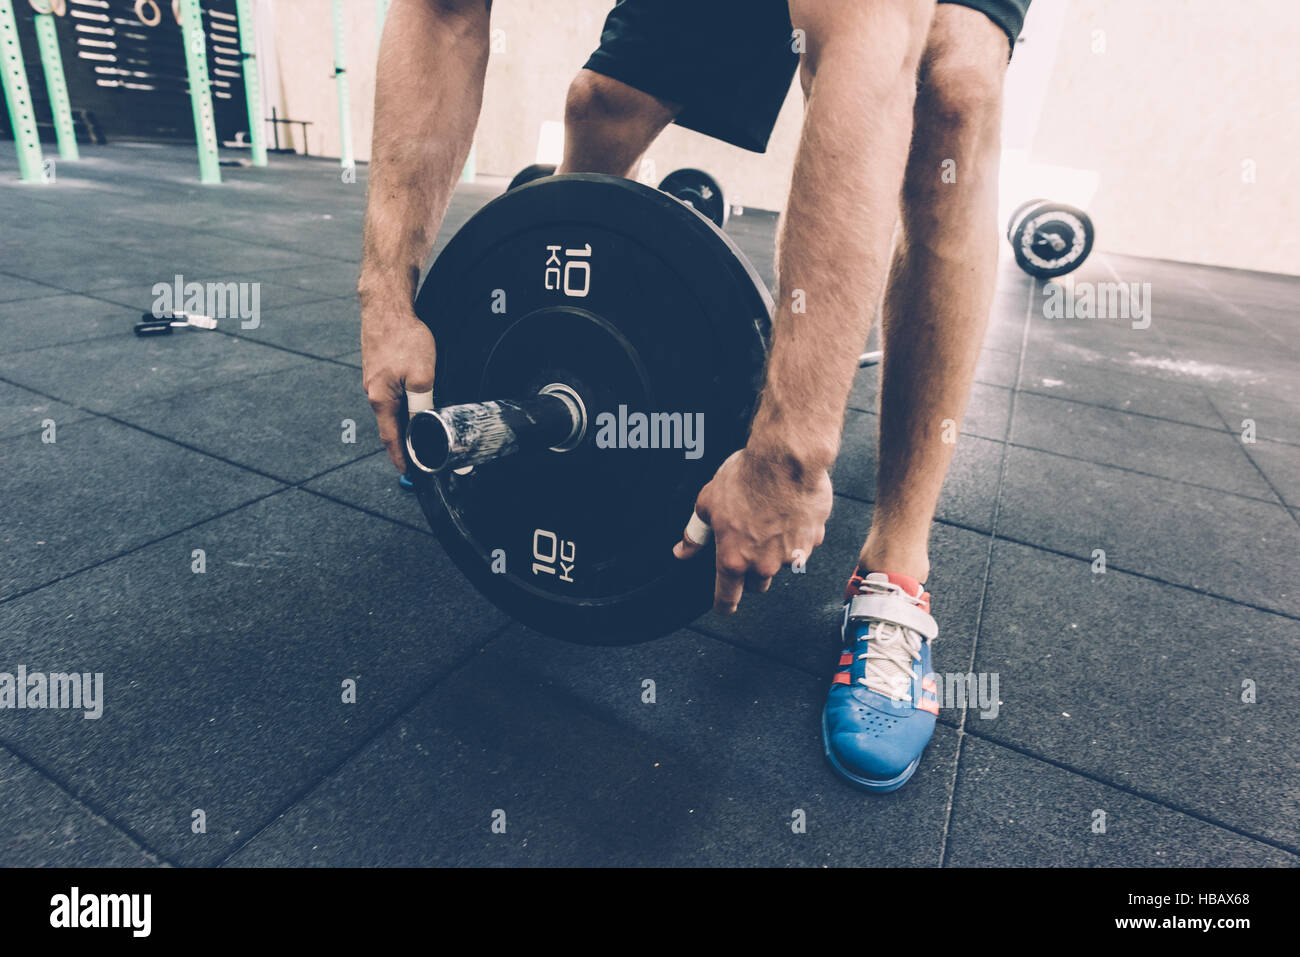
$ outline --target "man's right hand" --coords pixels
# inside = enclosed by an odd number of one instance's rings
[[[428,327],[415,316],[410,305],[398,308],[368,307],[362,309],[362,332],[363,386],[377,421],[380,436],[391,460],[399,472],[406,473],[406,463],[403,446],[405,426],[403,421],[405,392],[422,393],[432,391],[437,346]]]

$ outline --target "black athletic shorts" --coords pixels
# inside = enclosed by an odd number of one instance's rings
[[[799,62],[786,0],[618,0],[605,22],[599,46],[584,66],[658,98],[682,105],[677,124],[755,152],[764,152]],[[1030,0],[942,0],[982,11],[1007,34],[1012,47],[1021,30]]]

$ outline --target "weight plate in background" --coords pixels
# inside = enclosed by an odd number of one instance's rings
[[[558,167],[554,164],[532,164],[519,171],[508,185],[507,191],[511,190],[540,178],[553,175]]]
[[[413,476],[422,507],[441,543],[473,584],[499,607],[531,627],[563,639],[592,644],[628,644],[667,634],[711,607],[715,561],[710,547],[687,563],[671,555],[700,491],[726,457],[744,444],[762,376],[771,303],[761,280],[726,236],[673,198],[627,179],[585,174],[547,178],[507,192],[483,208],[454,236],[432,267],[416,299],[416,314],[429,326],[439,344],[434,407],[526,395],[553,381],[574,385],[588,404],[588,436],[571,452],[512,457],[479,465],[466,475]],[[630,412],[704,413],[704,442],[701,457],[688,460],[685,449],[598,449],[596,417],[622,405]],[[505,573],[492,573],[494,553],[505,555]]]
[[[1056,278],[1077,269],[1090,254],[1095,238],[1093,223],[1085,212],[1075,207],[1043,200],[1025,210],[1011,237],[1011,245],[1018,265],[1029,275],[1042,279]]]
[[[1024,212],[1032,206],[1048,201],[1039,197],[1038,199],[1028,200],[1017,205],[1009,216],[1005,237],[1010,241],[1021,218]]]
[[[729,210],[720,186],[714,178],[702,170],[690,168],[684,168],[671,173],[659,184],[659,189],[675,197],[694,208],[721,229],[726,225]]]

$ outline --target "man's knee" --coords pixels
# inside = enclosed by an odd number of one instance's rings
[[[1008,44],[1005,33],[981,12],[961,5],[945,4],[937,9],[918,76],[917,125],[919,130],[929,129],[940,133],[987,131],[1000,125],[1003,84],[1007,62]]]
[[[647,110],[646,96],[619,81],[595,72],[584,69],[579,72],[571,83],[566,97],[565,120],[568,125],[587,126],[595,123],[601,126],[611,125],[637,118]]]
[[[1003,63],[997,61],[987,62],[966,58],[947,60],[941,59],[927,63],[922,72],[918,89],[917,125],[950,131],[980,131],[996,125],[1000,122],[1004,69]]]

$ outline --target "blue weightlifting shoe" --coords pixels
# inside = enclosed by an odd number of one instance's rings
[[[931,667],[930,644],[937,635],[937,625],[929,613],[929,597],[919,582],[900,574],[854,574],[847,589],[842,630],[843,648],[822,717],[824,751],[837,773],[861,789],[876,792],[891,792],[911,778],[932,735],[938,711],[938,692]]]

